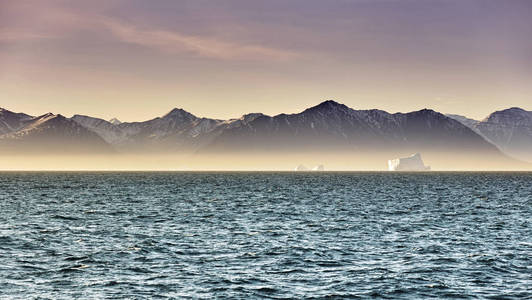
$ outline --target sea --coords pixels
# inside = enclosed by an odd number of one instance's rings
[[[0,177],[0,299],[532,299],[532,173],[433,172],[423,173],[357,172],[1,172]]]

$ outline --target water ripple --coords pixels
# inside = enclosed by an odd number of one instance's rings
[[[98,173],[12,173],[0,173],[0,298],[21,299],[122,298],[149,299],[188,298],[347,299],[381,298],[386,299],[463,298],[518,299],[531,298],[532,274],[532,173],[441,173],[419,174],[369,173]]]

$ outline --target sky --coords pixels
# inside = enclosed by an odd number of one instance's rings
[[[218,1],[196,0],[102,0],[80,1],[52,0],[0,0],[0,108],[37,115],[51,112],[66,115],[81,114],[108,119],[116,117],[123,121],[141,121],[163,115],[177,106],[199,116],[227,119],[253,112],[271,114],[299,112],[324,100],[333,99],[356,109],[378,108],[391,112],[406,112],[425,108],[482,119],[493,111],[516,106],[532,111],[532,1],[448,0],[387,0],[222,0]]]

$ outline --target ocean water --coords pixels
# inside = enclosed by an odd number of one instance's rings
[[[532,173],[128,173],[13,173],[0,173],[0,299],[77,299],[230,298],[234,299],[353,298],[420,299],[433,298],[532,299]]]

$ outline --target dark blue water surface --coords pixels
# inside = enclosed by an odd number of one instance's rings
[[[171,298],[387,298],[391,299],[454,298],[530,299],[532,295],[532,173],[438,173],[416,174],[379,173],[0,173],[0,298],[30,299]]]

